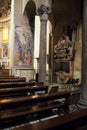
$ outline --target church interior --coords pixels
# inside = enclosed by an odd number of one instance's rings
[[[87,0],[0,0],[0,130],[52,130],[56,129],[63,130],[87,130],[87,67],[87,29]]]

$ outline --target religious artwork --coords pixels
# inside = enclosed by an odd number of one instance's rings
[[[4,58],[8,58],[8,44],[3,44],[2,50],[3,48],[2,53],[3,51],[2,56]]]
[[[66,80],[70,77],[72,77],[73,73],[73,63],[75,55],[75,43],[68,38],[70,37],[66,35],[62,35],[55,46],[54,47],[54,57],[55,61],[54,65],[55,71],[57,75],[57,81],[62,83],[66,82]]]
[[[14,51],[15,49],[14,56],[14,65],[21,67],[32,67],[33,63],[33,57],[32,59],[33,55],[33,38],[31,28],[29,22],[29,20],[26,14],[26,12],[23,17],[23,22],[21,26],[16,26],[15,29],[15,47]]]
[[[26,26],[16,26],[15,31],[15,55],[14,64],[17,65],[21,66],[28,67],[32,65],[32,53],[33,45],[33,41],[31,33],[30,28],[26,28]]]
[[[5,68],[9,67],[9,62],[8,61],[6,62],[2,62],[2,66],[6,67]]]
[[[74,45],[75,47],[74,42],[71,41],[68,36],[63,35],[63,37],[62,35],[58,41],[57,45],[54,46],[54,58],[57,59],[66,59],[73,60],[75,52],[75,48]]]

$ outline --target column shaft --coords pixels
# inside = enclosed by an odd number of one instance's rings
[[[47,20],[41,20],[41,25],[40,38],[40,45],[39,58],[39,82],[44,82],[45,84],[46,80],[46,40],[47,26]]]
[[[41,25],[40,32],[40,43],[39,58],[39,82],[43,82],[45,85],[46,81],[46,45],[47,37],[46,39],[47,33],[47,25],[48,15],[51,11],[52,10],[48,7],[44,5],[40,5],[42,6],[37,10],[37,12],[40,16]]]
[[[82,23],[83,21],[82,26],[82,84],[81,88],[82,86],[81,90],[81,94],[79,103],[79,107],[82,108],[86,108],[87,106],[87,0],[83,0],[83,19]]]

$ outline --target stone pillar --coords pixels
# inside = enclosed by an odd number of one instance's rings
[[[51,11],[50,8],[46,7],[45,5],[41,5],[41,7],[37,10],[39,11],[37,11],[40,16],[40,23],[41,21],[40,25],[41,23],[40,32],[40,43],[39,58],[39,82],[43,82],[46,83],[46,43],[47,29],[47,25],[48,15],[50,12]]]
[[[14,5],[15,1],[13,0],[11,2],[11,15],[10,28],[10,34],[9,43],[10,53],[9,51],[10,57],[10,65],[9,65],[11,69],[14,65],[14,50],[15,36],[15,29],[14,16]]]
[[[82,23],[83,21],[82,26],[82,83],[81,88],[82,86],[81,90],[81,94],[80,99],[78,106],[81,108],[87,108],[87,0],[83,0],[83,19]]]

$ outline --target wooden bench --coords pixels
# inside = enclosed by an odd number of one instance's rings
[[[10,82],[0,83],[0,89],[3,88],[10,88],[19,87],[30,86],[35,85],[35,82],[21,82],[23,81],[17,82],[12,82],[14,81]]]
[[[16,77],[12,77],[14,78],[6,78],[0,79],[0,83],[9,82],[25,82],[26,80],[26,78],[24,77],[18,77],[20,78]]]
[[[4,79],[9,78],[14,78],[16,76],[12,75],[4,76],[0,75],[0,79],[2,79],[6,78]]]
[[[4,99],[0,100],[0,108],[2,111],[0,113],[0,118],[1,128],[5,127],[6,126],[15,125],[15,121],[16,122],[19,124],[24,122],[20,121],[22,122],[19,122],[19,119],[23,119],[23,118],[27,117],[27,118],[29,122],[29,116],[36,115],[40,118],[40,116],[46,113],[48,113],[52,112],[52,109],[59,108],[60,111],[60,108],[64,109],[65,112],[68,112],[69,108],[69,100],[70,92],[68,91],[64,91],[66,92],[60,92],[47,94],[41,95],[27,96],[18,98]],[[64,98],[66,99],[62,102],[61,102],[57,100],[62,98]]]
[[[1,89],[0,87],[0,98],[4,98],[9,97],[7,98],[13,97],[24,96],[25,94],[25,96],[29,95],[33,95],[37,92],[39,92],[39,94],[44,92],[45,93],[49,92],[48,91],[48,86],[43,86],[45,85],[40,86],[37,85],[33,86],[28,86],[24,87],[26,86],[22,87],[17,87],[17,86],[14,88],[3,88]]]
[[[44,120],[46,121],[41,121],[36,123],[30,124],[24,126],[20,126],[17,128],[12,129],[15,130],[57,130],[55,129],[62,130],[87,130],[87,109],[82,109],[84,110],[80,110],[70,113],[57,117],[50,119]]]

